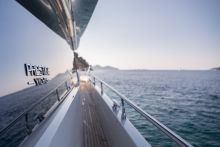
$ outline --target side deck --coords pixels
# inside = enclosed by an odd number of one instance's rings
[[[104,131],[102,123],[100,119],[99,114],[97,108],[98,107],[96,103],[95,104],[95,99],[91,94],[89,88],[90,88],[89,85],[83,82],[81,82],[80,91],[81,105],[82,110],[83,134],[83,146],[86,147],[110,147],[111,145]]]
[[[40,125],[34,129],[32,133],[27,137],[20,146],[25,147],[33,146],[38,147],[58,147],[62,146],[69,147],[75,146],[76,147],[119,147],[124,146],[128,147],[145,146],[150,146],[140,133],[136,129],[127,118],[123,119],[120,117],[122,112],[118,111],[116,112],[112,110],[113,103],[107,95],[100,94],[100,89],[91,84],[88,80],[86,81],[81,81],[80,86],[73,89],[62,103],[58,108],[52,115],[46,119],[42,121]]]

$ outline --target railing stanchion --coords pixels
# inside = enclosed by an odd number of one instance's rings
[[[121,98],[122,111],[121,118],[124,119],[126,118],[125,108],[124,99]]]
[[[26,113],[25,116],[25,124],[27,131],[28,136],[30,133],[31,135],[31,129],[29,125],[29,124],[28,120],[29,122],[28,117],[28,113]]]
[[[56,93],[58,101],[60,101],[60,99],[58,89],[56,89]]]
[[[94,76],[94,80],[93,83],[95,87],[95,81],[96,83],[95,78]]]
[[[103,84],[104,83],[100,82],[101,86],[101,95],[103,95]]]
[[[69,87],[67,81],[65,83],[67,91],[69,90]]]

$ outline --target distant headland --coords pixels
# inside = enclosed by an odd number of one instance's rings
[[[91,67],[93,68],[91,69],[96,70],[120,70],[118,68],[110,66],[103,66],[99,65],[95,65]]]
[[[216,68],[212,68],[211,70],[220,70],[220,67],[214,67]]]

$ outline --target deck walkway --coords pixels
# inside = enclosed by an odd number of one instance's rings
[[[81,81],[80,92],[80,93],[82,109],[83,135],[83,143],[84,147],[107,147],[111,146],[108,141],[105,133],[102,126],[101,121],[97,112],[96,105],[94,100],[95,100],[90,94],[88,89],[89,87],[89,85],[82,82]]]

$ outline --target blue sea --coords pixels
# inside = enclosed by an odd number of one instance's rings
[[[204,71],[162,71],[140,70],[114,70],[108,71],[101,70],[99,71],[94,71],[93,73],[108,83],[131,100],[148,113],[150,114],[193,145],[206,147],[210,146],[215,147],[220,146],[220,71],[214,71],[210,70]],[[176,146],[156,128],[139,115],[131,108],[127,106],[126,112],[128,116],[143,135],[153,146]],[[117,96],[112,93],[106,88],[105,92],[113,97],[117,99]]]

